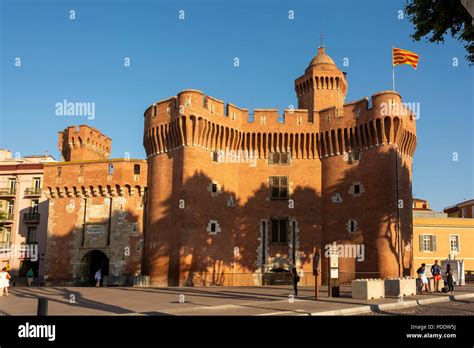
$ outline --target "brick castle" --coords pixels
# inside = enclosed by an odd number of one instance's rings
[[[109,159],[111,148],[111,139],[92,127],[83,125],[76,127],[72,126],[59,133],[59,147],[63,158],[62,162],[44,163],[44,189],[49,201],[49,211],[46,246],[45,272],[44,277],[46,284],[83,284],[93,282],[93,277],[98,268],[102,269],[103,274],[118,277],[125,275],[134,276],[141,273],[143,249],[143,219],[144,215],[147,168],[146,161],[126,158]]]
[[[363,261],[350,257],[339,258],[340,280],[345,281],[358,277],[377,278],[412,274],[412,160],[416,145],[415,117],[402,105],[401,95],[394,91],[383,91],[357,101],[345,103],[348,86],[346,76],[326,53],[324,47],[320,47],[303,74],[294,81],[299,109],[286,109],[280,121],[277,109],[255,109],[252,116],[248,110],[222,101],[195,90],[186,90],[171,98],[155,103],[145,111],[144,143],[148,165],[148,185],[144,263],[144,274],[151,275],[151,284],[161,286],[211,284],[234,285],[260,285],[264,275],[273,269],[287,269],[295,265],[304,271],[303,284],[312,284],[312,257],[317,250],[323,254],[332,243],[365,245],[365,256]],[[327,259],[322,257],[322,270],[327,268]]]

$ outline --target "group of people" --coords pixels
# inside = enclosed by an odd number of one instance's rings
[[[421,284],[420,293],[423,293],[423,287],[427,292],[431,293],[430,285],[428,278],[426,274],[426,264],[422,263],[421,267],[417,271],[418,276],[421,280]],[[439,292],[439,283],[442,278],[442,270],[440,265],[438,264],[438,260],[435,260],[435,262],[432,266],[430,270],[433,277],[434,283],[435,292]],[[454,290],[454,279],[450,264],[447,264],[446,273],[445,271],[446,280],[443,288],[446,289],[446,292],[450,292],[452,294]]]
[[[4,296],[2,295],[8,296],[9,294],[8,290],[10,286],[10,282],[13,282],[13,286],[15,286],[15,282],[13,278],[12,273],[7,264],[7,267],[3,267],[1,271],[0,272],[0,296]],[[27,285],[30,287],[32,286],[34,278],[34,272],[32,268],[29,268],[26,274],[27,281]]]
[[[420,293],[423,293],[423,288],[429,293],[433,292],[430,288],[429,280],[426,274],[426,264],[422,263],[421,267],[416,271],[421,281]],[[446,280],[444,283],[443,292],[449,292],[452,294],[454,290],[454,278],[452,269],[450,264],[447,264],[446,269],[445,276]],[[437,260],[435,262],[431,267],[431,273],[433,277],[434,283],[435,292],[439,292],[439,282],[443,279],[442,274],[442,269]],[[292,268],[293,281],[294,295],[297,296],[297,288],[300,277],[296,268]]]

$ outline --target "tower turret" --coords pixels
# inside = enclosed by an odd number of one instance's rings
[[[331,57],[325,53],[324,45],[318,48],[318,53],[311,61],[304,74],[295,80],[295,89],[298,99],[298,109],[308,109],[310,121],[314,121],[314,112],[333,107],[341,108],[344,104],[345,97],[347,92],[347,82],[345,78],[345,74],[338,68]]]
[[[85,125],[81,125],[79,126],[71,126],[58,133],[58,146],[64,161],[102,160],[110,158],[111,144],[112,140],[96,129]]]

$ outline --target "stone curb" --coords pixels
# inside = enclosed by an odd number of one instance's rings
[[[435,303],[439,303],[470,298],[474,298],[474,293],[469,293],[467,294],[457,295],[453,295],[417,300],[412,300],[408,301],[377,305],[377,304],[350,308],[337,310],[310,313],[309,315],[314,316],[323,316],[346,315],[357,315],[364,314],[372,312],[378,312],[388,310],[407,308],[416,306],[421,305],[425,305]]]

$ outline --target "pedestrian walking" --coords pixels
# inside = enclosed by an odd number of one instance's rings
[[[448,293],[450,290],[451,294],[452,294],[454,290],[454,280],[453,273],[451,269],[451,265],[449,264],[447,264],[446,275],[448,287]]]
[[[429,288],[429,282],[427,277],[425,273],[426,272],[425,269],[426,264],[424,263],[423,262],[421,266],[417,271],[417,273],[421,282],[421,286],[420,291],[421,295],[423,292],[423,286],[424,286],[427,292],[431,293],[430,289]]]
[[[432,266],[431,268],[431,272],[433,276],[434,282],[435,291],[437,292],[441,292],[439,290],[439,282],[442,278],[441,273],[441,268],[438,263],[438,260],[435,260],[435,262]]]
[[[100,283],[102,278],[101,269],[99,269],[95,274],[96,287],[99,287],[100,285]]]
[[[0,273],[0,296],[3,296],[4,292],[7,297],[9,295],[8,290],[9,286],[9,282],[11,278],[10,274],[7,272],[7,268],[5,266]]]
[[[298,274],[296,267],[294,267],[292,268],[293,280],[293,285],[295,298],[297,295],[297,289],[298,283],[300,280],[300,276]]]
[[[30,288],[31,287],[34,279],[34,272],[32,268],[30,267],[26,275],[27,277],[27,284]]]

